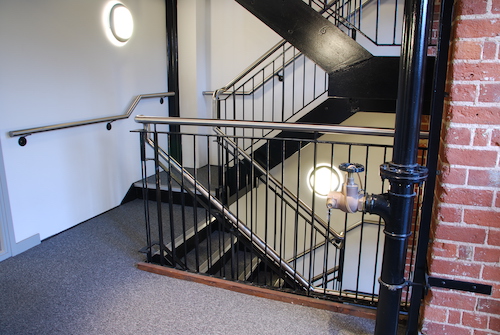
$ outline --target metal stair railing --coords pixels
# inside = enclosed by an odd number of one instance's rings
[[[252,182],[235,197],[240,201],[240,211],[234,204],[228,205],[213,184],[206,187],[197,180],[196,174],[189,174],[189,170],[170,158],[164,150],[158,150],[166,163],[160,166],[166,171],[178,174],[185,184],[192,185],[201,200],[208,200],[209,206],[214,210],[211,215],[221,218],[231,226],[231,230],[237,234],[241,233],[260,257],[279,270],[281,275],[294,285],[296,290],[327,295],[335,299],[371,306],[377,302],[376,288],[376,272],[367,274],[361,264],[369,259],[372,268],[377,269],[378,263],[373,263],[379,255],[378,249],[372,253],[371,249],[380,243],[365,246],[361,244],[363,235],[371,240],[380,236],[375,232],[374,237],[367,234],[377,228],[366,226],[365,231],[356,229],[361,224],[345,221],[343,232],[337,229],[344,219],[335,216],[331,224],[329,218],[326,228],[314,220],[315,212],[314,201],[312,205],[312,213],[308,214],[270,181],[267,173],[262,175],[261,182],[255,184]],[[390,136],[394,133],[392,129],[364,128],[338,126],[259,122],[150,117],[137,115],[136,122],[146,124],[158,125],[178,124],[188,126],[224,127],[261,128],[274,128],[284,130],[310,131],[319,133],[356,134]],[[378,159],[374,164],[384,161],[390,146],[384,145],[347,143],[324,139],[322,140],[308,140],[313,146],[303,146],[304,160],[298,159],[296,163],[316,164],[308,156],[315,146],[324,146],[321,152],[328,154],[333,165],[332,151],[336,152],[337,160],[351,157],[351,147],[358,156],[361,149],[363,157],[361,162],[366,165],[369,157]],[[200,138],[199,143],[193,143],[193,148],[199,148],[200,142],[208,147],[204,152],[216,154],[219,150],[225,152],[224,157],[218,160],[217,168],[225,167],[228,160],[244,160],[248,167],[248,157],[224,138],[237,142],[240,138],[218,133],[202,134],[182,133],[185,138]],[[331,246],[335,235],[329,230],[330,224],[342,238],[341,248]],[[253,180],[257,180],[261,172],[254,164],[250,164],[252,171],[249,175]],[[347,231],[357,230],[350,240],[346,242]],[[276,179],[283,184],[285,174],[281,173],[281,179]],[[271,190],[259,186],[266,182]],[[250,268],[255,269],[258,263],[252,262]],[[286,173],[295,175],[296,169]],[[148,141],[148,145],[154,147],[155,143]],[[346,278],[346,268],[351,271]],[[295,208],[299,214],[291,214]],[[227,180],[218,180],[223,185]],[[168,136],[170,132],[159,132]],[[344,261],[343,254],[349,253]],[[299,234],[299,241],[293,239]],[[209,148],[214,146],[219,149],[213,150]],[[425,138],[427,132],[420,135]],[[296,195],[306,194],[301,191]],[[286,246],[280,245],[283,240]],[[361,283],[358,289],[358,279]],[[305,167],[299,171],[309,169]]]
[[[146,143],[153,149],[158,148],[158,155],[166,161],[166,164],[160,164],[165,171],[169,171],[171,167],[182,176],[182,179],[190,184],[196,189],[197,193],[209,201],[212,207],[221,214],[227,220],[232,224],[234,228],[244,235],[251,241],[252,245],[281,268],[287,275],[298,283],[306,290],[312,290],[314,289],[309,282],[290,266],[286,261],[281,258],[275,250],[254,233],[218,199],[212,194],[172,157],[164,150],[156,144],[151,138],[147,138]],[[145,130],[146,134],[149,131]]]
[[[297,119],[315,106],[315,100],[326,96],[328,85],[328,75],[320,68],[289,43],[283,40],[274,46],[262,57],[252,64],[234,79],[223,87],[213,92],[203,92],[212,94],[212,114],[214,118],[223,119],[258,121],[289,122]],[[267,131],[258,135],[268,135]]]
[[[276,188],[268,187],[275,194],[279,196],[278,190],[291,199],[291,203],[296,203],[300,209],[304,211],[308,217],[313,218],[308,223],[318,232],[326,238],[329,242],[333,244],[338,248],[340,247],[340,243],[344,237],[342,233],[338,233],[332,228],[322,219],[306,204],[287,188],[283,185],[263,167],[253,159],[241,148],[217,127],[215,127],[214,130],[216,134],[220,136],[225,142],[228,145],[236,151],[236,154],[229,150],[236,160],[238,160],[238,156],[240,156],[253,165],[256,170],[263,175],[266,180],[271,182]],[[314,224],[318,224],[322,229],[318,229]],[[305,220],[307,218],[301,214]],[[326,233],[323,233],[323,229]]]
[[[402,17],[404,2],[399,0],[380,1],[370,0],[335,0],[330,2],[318,0],[304,0],[307,4],[321,13],[324,17],[333,22],[347,34],[356,40],[358,34],[363,36],[375,46],[401,46],[401,36],[397,34],[401,31],[402,23]],[[387,18],[387,14],[392,14],[391,18]],[[385,16],[383,22],[381,22],[381,16]]]
[[[282,122],[295,122],[308,112],[317,106],[325,99],[328,88],[328,75],[319,67],[286,41],[282,40],[274,46],[226,85],[212,92],[203,92],[212,95],[212,117],[220,119]],[[355,38],[357,32],[375,45],[386,46],[398,46],[396,39],[396,32],[401,24],[395,16],[392,20],[384,20],[383,24],[387,25],[387,21],[393,22],[393,35],[391,43],[381,43],[378,39],[380,20],[380,11],[387,12],[387,7],[393,8],[397,15],[398,0],[391,0],[394,4],[383,3],[370,0],[341,0],[329,1],[312,0],[304,2],[338,26],[346,33]],[[376,18],[367,17],[368,22],[375,21],[373,26],[367,23],[365,28],[374,32],[375,38],[362,30],[361,22],[365,21],[363,17],[363,10],[364,6],[376,6]],[[273,136],[272,132],[263,130],[257,131],[253,130],[251,134],[255,136],[264,137]],[[248,135],[248,132],[235,133],[236,129],[228,129],[230,135]],[[252,145],[257,143],[246,143],[245,149]]]
[[[361,227],[363,224],[367,224],[379,226],[385,226],[384,222],[380,220],[379,221],[367,220],[359,220],[348,227],[344,230],[339,232],[339,235],[343,236],[345,240],[348,233],[356,229]],[[315,276],[311,279],[311,283],[315,283],[322,279],[323,279],[323,282],[319,283],[320,286],[323,285],[327,277],[332,274],[342,269],[340,265],[335,265],[335,266]],[[287,263],[293,263],[314,251],[324,247],[327,241],[324,241],[306,250],[292,258],[287,259]],[[341,248],[344,246],[338,246]]]

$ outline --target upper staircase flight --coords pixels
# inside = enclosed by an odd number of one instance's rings
[[[331,22],[301,0],[235,0],[240,4],[294,46],[329,74],[345,67],[362,62],[374,56]]]

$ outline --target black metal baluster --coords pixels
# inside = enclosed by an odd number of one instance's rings
[[[266,241],[266,245],[265,252],[267,253],[268,250],[267,247],[269,243],[268,228],[269,230],[269,195],[270,187],[269,183],[270,169],[270,147],[268,144],[266,147],[266,167],[265,165],[266,171],[265,182],[266,186],[265,201],[265,235],[264,240]],[[271,269],[264,263],[264,273],[272,273]],[[267,274],[264,279],[267,281]],[[270,283],[272,279],[272,275],[271,274]]]
[[[140,133],[141,172],[142,174],[142,194],[144,205],[144,210],[146,234],[146,245],[147,247],[146,252],[146,256],[147,262],[152,262],[152,251],[151,232],[151,228],[149,208],[148,190],[147,181],[148,176],[147,173],[147,163],[146,148],[146,144],[148,133],[146,129],[143,129]],[[145,128],[147,127],[145,124]]]
[[[164,241],[163,234],[162,209],[161,202],[161,189],[160,174],[159,153],[158,134],[156,125],[154,125],[154,154],[155,176],[156,197],[157,213],[158,230],[159,238],[159,249],[160,255],[159,259],[160,261],[160,265],[165,265],[164,259],[165,255]]]
[[[299,213],[300,187],[300,178],[301,168],[300,170],[301,162],[301,157],[302,152],[301,147],[301,140],[297,144],[297,183],[297,194],[295,205],[294,233],[293,250],[293,268],[296,273],[297,269],[298,245],[299,218]]]
[[[173,173],[171,160],[172,160],[170,153],[167,156],[167,169],[166,173],[167,179],[167,187],[169,215],[170,232],[171,252],[172,264],[175,268],[177,265],[176,249],[175,236],[175,231],[174,208],[173,196],[172,183],[172,173]],[[170,131],[167,135],[167,141],[169,144],[173,137]],[[161,194],[160,196],[160,202],[161,200]]]
[[[180,179],[180,193],[181,213],[181,217],[182,223],[181,221],[182,231],[182,240],[183,238],[182,247],[183,249],[182,254],[184,256],[179,258],[183,259],[184,264],[186,264],[186,259],[188,251],[187,248],[187,237],[186,233],[187,229],[186,222],[186,189],[185,178],[184,174],[181,174]],[[183,134],[179,133],[178,138],[182,139],[182,135]]]
[[[309,272],[308,279],[310,284],[314,276],[313,271],[314,273],[314,258],[315,254],[314,243],[314,228],[313,230],[315,219],[315,211],[316,197],[315,188],[318,181],[315,173],[314,180],[313,189],[311,202],[312,204],[312,211],[310,219],[311,220],[310,233],[309,240],[310,244],[308,248],[304,244],[305,250],[309,250],[309,265],[308,274]],[[314,133],[313,150],[313,169],[317,168],[318,142],[318,133]],[[307,224],[304,226],[307,227]]]
[[[193,212],[194,228],[195,260],[195,272],[200,273],[200,241],[198,213],[198,192],[196,187],[194,187],[193,194]],[[193,134],[192,136],[193,142],[192,153],[193,151],[193,166],[195,167],[194,172],[194,178],[195,184],[197,180],[196,171],[196,142]],[[209,233],[207,231],[207,236]],[[187,258],[186,261],[187,264]]]

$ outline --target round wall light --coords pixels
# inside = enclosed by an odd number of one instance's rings
[[[309,172],[308,177],[308,185],[311,190],[319,196],[326,197],[330,191],[336,191],[340,190],[343,180],[341,172],[337,168],[332,166],[328,164],[320,164],[315,167]]]
[[[125,45],[131,37],[133,33],[134,25],[133,19],[132,15],[130,11],[126,6],[121,3],[115,1],[107,4],[104,11],[103,18],[106,30],[108,37],[112,43],[118,46]]]

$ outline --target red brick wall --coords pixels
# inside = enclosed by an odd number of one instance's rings
[[[426,300],[422,325],[422,333],[431,335],[466,335],[500,334],[500,162],[500,63],[499,56],[500,34],[500,0],[457,0],[448,81],[449,98],[445,106],[440,153],[440,175],[437,182],[436,197],[429,258],[431,275],[487,284],[493,286],[492,296],[436,288],[432,288]]]

